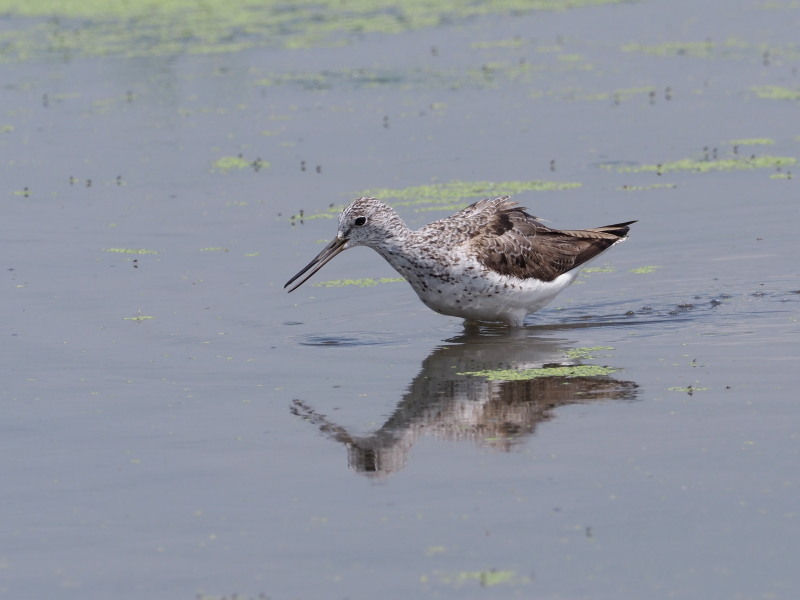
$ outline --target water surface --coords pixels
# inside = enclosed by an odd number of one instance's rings
[[[300,44],[302,27],[268,29],[221,22],[206,42],[187,15],[185,45],[172,49],[159,29],[143,35],[121,15],[87,21],[6,15],[0,28],[6,35],[33,25],[48,42],[28,49],[6,38],[0,128],[3,264],[2,498],[0,592],[16,598],[219,598],[232,596],[281,598],[792,598],[798,585],[797,389],[799,291],[796,250],[800,10],[790,2],[628,2],[576,8],[464,15],[388,29],[338,26]],[[575,228],[638,219],[629,241],[610,250],[522,331],[488,325],[474,329],[425,309],[404,282],[346,285],[347,280],[393,278],[395,273],[369,249],[346,252],[291,296],[281,286],[334,235],[336,207],[376,189],[414,228],[488,194],[509,194],[556,227]],[[107,45],[111,31],[132,30],[135,35]]]

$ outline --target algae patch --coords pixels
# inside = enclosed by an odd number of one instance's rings
[[[618,189],[622,191],[626,191],[630,192],[635,191],[647,191],[657,189],[676,189],[678,184],[657,183],[656,184],[644,185],[640,186],[628,185],[624,185]]]
[[[342,2],[338,0],[318,0],[314,2],[287,2],[283,0],[144,0],[136,2],[103,2],[80,0],[28,0],[0,0],[0,12],[11,25],[0,33],[1,60],[32,60],[45,56],[69,59],[78,56],[158,56],[236,52],[256,47],[279,47],[289,49],[346,45],[366,34],[397,34],[487,16],[543,10],[555,11],[584,6],[619,3],[625,0],[507,0],[432,3],[428,0],[408,0],[402,3],[379,2]]]
[[[614,347],[608,346],[597,346],[593,347],[583,347],[565,350],[565,353],[568,358],[574,360],[588,360],[596,358],[596,353],[603,351],[609,351],[614,350]]]
[[[512,369],[490,370],[461,372],[457,375],[482,377],[490,381],[514,381],[529,380],[546,377],[566,377],[564,378],[606,376],[620,370],[610,367],[591,365],[576,365],[572,366],[546,367],[535,369],[522,369],[518,370]]]
[[[770,138],[746,138],[742,139],[737,139],[731,140],[727,143],[734,146],[766,145],[771,145],[775,144],[775,140]]]
[[[582,274],[606,273],[614,272],[614,268],[610,266],[605,266],[599,267],[588,267],[582,270]]]
[[[418,211],[443,210],[453,211],[461,209],[470,202],[482,198],[516,194],[528,191],[553,191],[579,188],[582,184],[574,182],[558,182],[542,180],[497,182],[481,181],[470,182],[455,180],[451,182],[405,187],[407,188],[374,188],[363,190],[356,195],[360,197],[375,197],[394,206],[409,206]],[[304,219],[327,218],[336,218],[345,205],[332,205],[323,211],[304,215]]]
[[[107,248],[102,250],[105,252],[123,254],[134,254],[138,255],[151,254],[158,254],[158,251],[146,249],[115,248]]]
[[[653,45],[634,43],[629,43],[622,46],[621,50],[625,52],[633,52],[642,53],[659,56],[688,56],[704,58],[712,56],[718,45],[709,40],[702,41],[665,42],[661,44]]]
[[[727,171],[761,169],[768,168],[780,168],[797,164],[797,159],[793,157],[764,155],[766,156],[757,156],[711,160],[691,159],[683,159],[655,164],[648,164],[631,166],[627,165],[602,165],[605,169],[615,170],[621,173],[631,173],[650,172],[659,174],[678,171],[684,171],[705,173],[715,171]]]
[[[212,164],[212,170],[223,173],[227,173],[236,170],[241,170],[250,167],[257,171],[261,169],[270,166],[268,162],[258,158],[252,161],[245,159],[240,155],[238,156],[225,156],[218,159]]]
[[[454,573],[435,572],[435,576],[439,579],[440,582],[447,585],[462,586],[471,582],[477,582],[483,587],[491,587],[503,584],[508,585],[517,585],[530,583],[530,578],[525,576],[521,576],[512,570],[504,570],[491,569],[479,571],[465,571]],[[427,581],[427,577],[423,577],[423,582]]]
[[[390,277],[385,278],[380,278],[376,279],[372,278],[346,279],[324,281],[313,284],[316,287],[344,287],[348,286],[363,287],[372,287],[379,284],[401,282],[405,280],[401,277]]]
[[[756,94],[760,98],[774,100],[800,100],[800,91],[798,90],[776,85],[764,85],[760,86],[753,86],[749,89]]]
[[[701,391],[706,391],[711,388],[705,387],[696,387],[691,385],[686,387],[676,386],[671,387],[667,388],[667,391],[674,391],[686,393],[691,396],[694,392]]]
[[[636,274],[650,274],[655,272],[660,267],[656,265],[648,265],[644,266],[630,269],[629,272]]]
[[[382,198],[390,198],[398,200],[394,205],[399,206],[409,206],[425,204],[446,204],[464,198],[476,198],[491,197],[503,195],[512,195],[527,191],[549,191],[571,189],[581,187],[581,183],[567,182],[557,182],[540,180],[495,182],[484,181],[468,182],[455,180],[446,183],[415,186],[403,188],[375,188],[364,190],[361,195]]]
[[[764,43],[757,43],[734,36],[718,40],[707,38],[703,40],[669,41],[658,44],[651,44],[629,43],[621,46],[622,52],[634,52],[663,57],[685,57],[715,59],[750,57],[759,57],[765,66],[772,60],[795,60],[797,56],[797,47],[793,44],[788,44],[781,46],[771,46]]]

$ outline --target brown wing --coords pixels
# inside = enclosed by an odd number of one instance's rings
[[[494,210],[486,216],[485,223],[471,232],[468,244],[479,261],[488,268],[499,273],[524,279],[531,278],[550,281],[590,260],[615,243],[625,238],[633,221],[584,230],[561,230],[551,229],[513,203],[504,199],[495,200]]]
[[[444,221],[464,222],[469,221],[482,227],[486,225],[496,213],[516,207],[517,203],[510,200],[510,196],[502,196],[494,198],[486,198],[473,203],[460,210],[451,217],[444,219]],[[524,208],[514,209],[517,210],[524,210]],[[536,219],[535,216],[530,218]]]

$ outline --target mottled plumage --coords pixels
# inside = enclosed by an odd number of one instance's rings
[[[449,217],[429,224],[416,231],[410,230],[392,208],[373,198],[361,198],[354,201],[341,212],[336,238],[313,260],[286,284],[292,292],[341,251],[354,246],[363,245],[373,248],[407,279],[422,301],[430,308],[443,314],[481,321],[503,321],[516,326],[523,325],[525,316],[543,307],[574,280],[580,267],[612,245],[625,239],[633,221],[585,230],[557,230],[548,227],[504,196],[477,202]]]

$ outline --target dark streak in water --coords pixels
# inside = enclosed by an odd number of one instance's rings
[[[294,338],[300,345],[309,346],[334,347],[350,347],[394,345],[400,341],[396,336],[384,334],[366,333],[355,333],[347,335],[317,335],[311,334]]]

